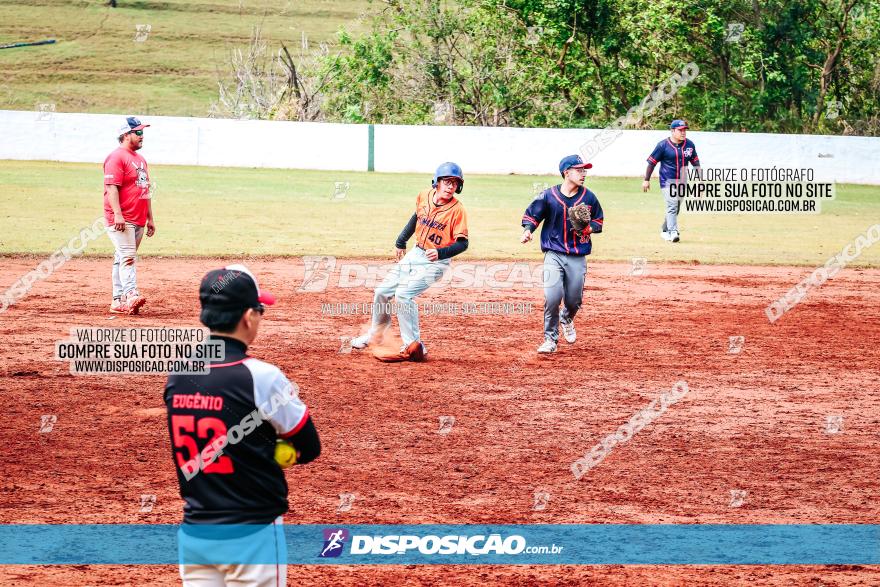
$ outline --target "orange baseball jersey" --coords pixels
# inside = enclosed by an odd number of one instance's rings
[[[418,193],[416,207],[417,224],[415,233],[417,245],[424,249],[441,248],[454,244],[459,237],[468,238],[467,219],[465,210],[460,201],[454,197],[448,202],[441,206],[436,205],[433,200],[436,190],[431,188]]]

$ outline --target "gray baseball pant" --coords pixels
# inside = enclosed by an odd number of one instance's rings
[[[681,198],[677,197],[671,197],[668,184],[666,187],[660,188],[665,201],[666,211],[664,222],[662,226],[662,232],[679,231],[677,218],[679,214],[681,203]]]
[[[573,320],[582,304],[583,292],[586,270],[586,256],[570,255],[546,250],[544,260],[544,293],[545,297],[544,316],[544,337],[554,342],[558,341],[560,319],[566,322]],[[564,302],[563,306],[560,313],[560,304]]]

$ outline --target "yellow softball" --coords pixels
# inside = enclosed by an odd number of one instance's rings
[[[289,443],[280,439],[279,439],[276,444],[274,457],[277,463],[283,468],[289,467],[297,462],[297,453],[294,447]]]

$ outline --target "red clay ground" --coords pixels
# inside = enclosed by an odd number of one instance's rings
[[[514,301],[534,302],[531,315],[422,317],[423,337],[430,350],[429,363],[384,365],[364,353],[341,354],[339,336],[358,334],[364,316],[322,316],[320,303],[370,301],[369,291],[336,288],[324,293],[295,293],[304,275],[300,259],[266,259],[249,262],[265,288],[276,291],[281,302],[269,310],[252,354],[277,364],[298,384],[320,431],[325,452],[317,463],[288,471],[292,523],[876,523],[880,517],[880,346],[880,270],[845,269],[772,326],[763,308],[808,273],[806,268],[672,265],[649,266],[647,276],[629,276],[629,265],[598,263],[590,266],[577,343],[543,359],[533,352],[540,342],[541,290],[448,289],[426,293],[425,302]],[[108,259],[72,260],[0,317],[0,376],[7,412],[2,430],[3,478],[0,482],[0,523],[177,523],[181,512],[161,401],[163,377],[74,377],[53,356],[55,341],[66,337],[71,326],[196,325],[198,316],[197,285],[203,272],[233,260],[147,259],[140,262],[140,284],[150,301],[141,317],[108,318]],[[290,567],[289,584],[616,584],[877,585],[880,567],[489,567],[308,567]],[[175,567],[6,567],[0,568],[1,585],[179,585]],[[690,393],[578,481],[569,470],[572,462],[681,378],[688,382]],[[0,292],[34,267],[41,258],[0,258]],[[533,511],[533,494],[539,487],[552,495],[545,511]],[[351,511],[336,513],[340,492],[357,494]],[[828,415],[844,416],[843,433],[825,433]],[[51,434],[38,433],[42,413],[59,416]],[[158,495],[152,513],[139,513],[139,495]],[[456,416],[448,436],[436,434],[440,415]],[[742,507],[729,507],[732,488],[749,491]],[[728,354],[728,337],[745,336],[742,353]]]

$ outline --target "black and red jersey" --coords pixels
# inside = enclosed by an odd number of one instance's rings
[[[182,497],[185,501],[184,524],[268,524],[288,510],[288,486],[283,471],[274,458],[277,437],[292,438],[307,426],[317,442],[307,408],[298,397],[297,390],[277,367],[248,356],[245,344],[235,339],[212,335],[212,341],[222,341],[225,346],[224,360],[212,363],[208,375],[169,375],[164,394],[173,455]]]

